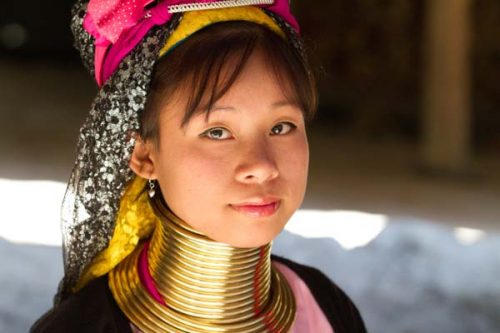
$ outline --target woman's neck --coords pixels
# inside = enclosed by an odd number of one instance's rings
[[[256,248],[236,248],[232,246],[214,241],[194,230],[189,225],[178,218],[163,204],[157,200],[153,204],[155,210],[161,218],[155,230],[150,243],[148,253],[149,270],[156,284],[157,289],[165,303],[178,312],[208,320],[214,323],[228,323],[243,320],[257,316],[265,309],[269,302],[271,285],[271,244]]]
[[[280,272],[272,267],[270,258],[271,244],[258,248],[241,249],[213,241],[194,230],[168,210],[162,199],[154,199],[151,204],[160,219],[148,246],[138,248],[109,274],[109,285],[117,304],[134,325],[144,333],[161,331],[174,332],[208,333],[212,332],[241,333],[288,332],[294,321],[296,306],[292,292],[287,282]],[[144,257],[147,264],[146,269],[149,279],[154,285],[154,295],[144,281],[142,264]]]

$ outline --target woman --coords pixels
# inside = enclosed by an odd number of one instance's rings
[[[313,117],[316,107],[315,84],[302,50],[297,22],[290,13],[288,1],[273,0],[221,1],[95,1],[77,4],[74,11],[73,30],[84,61],[94,74],[100,89],[89,116],[81,130],[77,160],[65,198],[63,216],[65,274],[53,309],[34,325],[32,332],[366,332],[359,313],[347,296],[318,270],[270,255],[272,242],[302,202],[306,188],[309,154],[305,124]]]

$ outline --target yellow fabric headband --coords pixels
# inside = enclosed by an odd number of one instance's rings
[[[160,58],[173,47],[196,32],[210,25],[217,23],[231,21],[248,21],[263,25],[285,38],[285,35],[278,25],[266,14],[259,8],[251,6],[247,6],[243,7],[237,7],[213,10],[193,11],[184,13],[183,18],[176,29],[167,40],[165,45],[160,52]]]

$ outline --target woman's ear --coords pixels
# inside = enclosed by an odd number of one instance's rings
[[[152,143],[143,140],[137,135],[136,141],[129,164],[129,167],[133,170],[135,174],[143,178],[148,179],[157,179],[155,160],[153,155],[154,153],[154,148]]]

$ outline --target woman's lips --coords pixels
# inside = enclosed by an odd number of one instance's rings
[[[280,201],[275,201],[268,204],[264,204],[260,205],[254,204],[231,205],[230,206],[237,211],[251,217],[267,217],[273,215],[278,209],[280,205]]]

